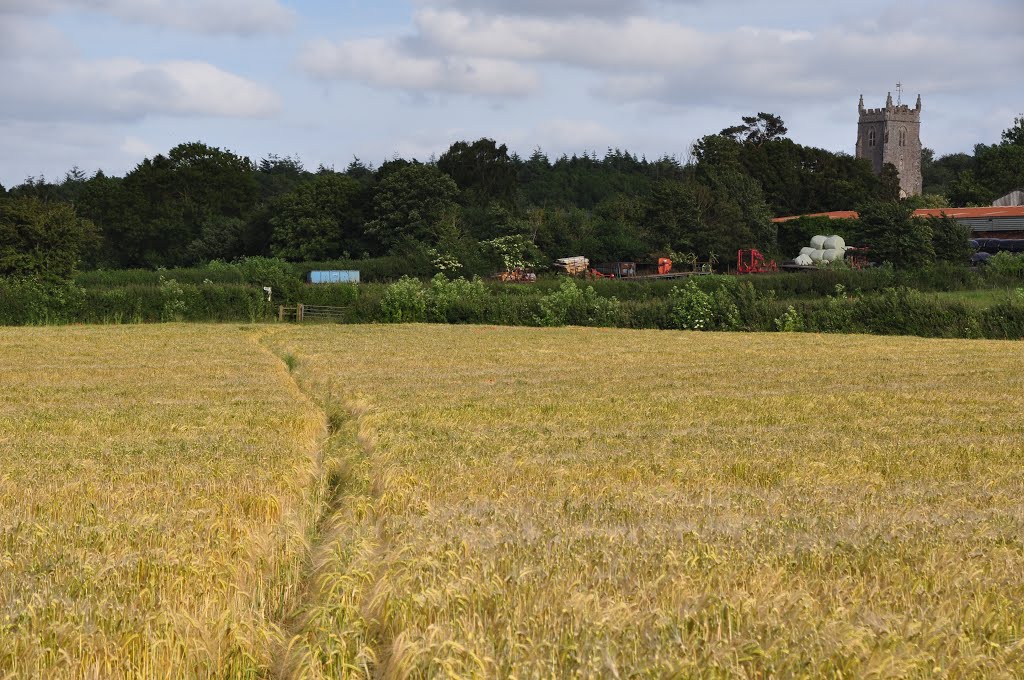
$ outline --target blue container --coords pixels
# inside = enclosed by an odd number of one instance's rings
[[[360,283],[360,272],[357,270],[323,270],[321,271],[310,271],[307,275],[306,279],[308,283],[313,284]]]

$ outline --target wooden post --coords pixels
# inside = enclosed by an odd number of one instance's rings
[[[284,320],[284,306],[282,305],[280,306],[279,307],[279,322],[283,322]]]
[[[301,303],[297,303],[296,317],[297,321],[301,323],[303,321],[304,309],[304,305]]]

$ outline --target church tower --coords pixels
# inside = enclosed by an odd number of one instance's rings
[[[889,92],[885,108],[865,109],[863,94],[860,98],[858,134],[855,157],[870,160],[875,174],[880,174],[885,163],[891,163],[898,170],[902,197],[920,195],[922,191],[921,150],[920,130],[921,98],[918,94],[915,109],[898,101],[895,105]]]

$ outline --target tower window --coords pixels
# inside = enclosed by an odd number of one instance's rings
[[[899,132],[899,146],[906,146],[907,134],[907,128],[901,128]]]
[[[870,129],[868,133],[868,147],[872,147],[876,146],[876,132],[874,129]]]

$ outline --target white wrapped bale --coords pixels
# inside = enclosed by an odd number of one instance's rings
[[[846,247],[845,240],[841,237],[837,235],[832,235],[826,239],[823,245],[823,250],[836,250],[845,251]]]
[[[811,238],[811,247],[816,250],[823,250],[825,241],[826,241],[827,237],[822,235],[817,235]]]
[[[811,266],[814,262],[809,254],[803,253],[794,260],[794,264],[801,266]]]
[[[843,258],[843,251],[838,249],[826,249],[822,251],[822,260],[826,262],[833,262]]]
[[[821,262],[823,258],[823,250],[817,249],[810,252],[809,256],[813,263]]]
[[[816,249],[812,247],[805,247],[800,250],[800,255],[808,255]]]

